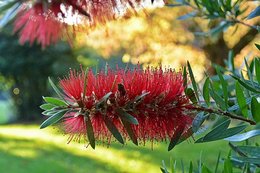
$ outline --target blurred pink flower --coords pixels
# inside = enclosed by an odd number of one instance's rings
[[[63,29],[66,27],[64,23],[60,22],[57,18],[60,8],[59,9],[59,4],[56,3],[51,5],[50,9],[45,11],[42,3],[36,3],[32,8],[28,9],[24,8],[19,14],[16,19],[14,25],[14,32],[19,32],[20,39],[20,43],[23,44],[27,41],[31,44],[32,44],[36,41],[40,44],[41,44],[43,48],[51,44],[53,44],[60,40],[63,32]]]

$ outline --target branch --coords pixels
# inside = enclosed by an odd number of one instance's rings
[[[240,53],[240,51],[252,41],[258,33],[258,31],[256,29],[252,28],[242,37],[241,37],[239,42],[232,48],[235,56],[236,55],[239,53]]]
[[[239,116],[238,116],[230,112],[224,111],[220,109],[216,109],[208,108],[198,106],[194,107],[196,106],[190,106],[192,107],[187,107],[188,109],[202,111],[209,113],[212,113],[228,117],[230,118],[239,120],[250,123],[252,125],[256,125],[256,122],[252,120],[244,118],[245,117]]]

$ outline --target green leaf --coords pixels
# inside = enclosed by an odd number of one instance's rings
[[[86,126],[87,130],[87,137],[91,147],[94,149],[95,149],[95,139],[94,132],[91,120],[88,114],[86,119],[85,117]]]
[[[184,66],[183,69],[183,75],[182,73],[183,77],[183,86],[186,87],[187,85],[187,75],[186,66]]]
[[[216,68],[217,73],[220,80],[221,85],[222,87],[223,95],[225,103],[225,106],[227,109],[228,105],[228,90],[227,85],[228,85],[223,76],[220,72],[219,68]]]
[[[215,92],[213,87],[211,85],[210,94],[211,96],[216,103],[217,104],[219,105],[222,110],[227,110],[227,108],[225,102],[222,98],[221,96],[220,96]]]
[[[103,96],[96,104],[97,108],[98,107],[102,104],[107,101],[107,100],[110,96],[112,93],[113,92],[109,92]]]
[[[210,96],[209,92],[210,82],[209,77],[207,77],[203,86],[203,97],[205,101],[208,106],[210,105]]]
[[[58,88],[51,79],[52,78],[48,77],[49,82],[52,87],[59,97],[65,101],[66,102],[64,98],[62,93],[60,92]]]
[[[130,123],[127,121],[121,118],[121,120],[125,129],[129,136],[132,142],[136,145],[138,145],[137,137],[136,136],[132,128]]]
[[[238,160],[242,162],[253,164],[260,164],[260,159],[258,158],[253,158],[249,157],[251,158],[247,157],[237,157],[233,156],[232,159]]]
[[[233,173],[233,171],[232,164],[230,159],[226,159],[224,162],[224,173]]]
[[[259,86],[260,84],[260,58],[255,58],[254,63],[255,61],[255,69],[256,79],[257,79]]]
[[[228,108],[228,111],[232,112],[230,111],[235,111],[239,109],[240,109],[238,104],[234,104],[234,105]],[[247,105],[251,103],[251,99],[253,98],[249,97],[247,98],[246,99],[246,103]]]
[[[253,81],[253,76],[249,66],[246,58],[244,58],[244,62],[246,67],[247,75],[250,81]]]
[[[230,52],[229,50],[228,57],[228,68],[230,71],[234,71],[235,70],[234,61],[234,53],[232,49]]]
[[[43,115],[48,116],[53,116],[51,115],[55,114],[61,110],[46,110],[42,112]]]
[[[197,99],[194,92],[192,88],[185,88],[185,94],[192,102],[194,104],[198,103]]]
[[[248,16],[247,18],[248,20],[256,17],[260,16],[260,6],[259,6],[251,12]]]
[[[116,110],[116,111],[119,115],[121,119],[123,119],[128,122],[132,124],[138,125],[138,120],[130,114],[125,111],[124,110],[119,108],[119,109]]]
[[[68,110],[62,110],[58,112],[53,115],[46,120],[40,125],[40,129],[46,128],[47,127],[58,122],[64,115],[67,111]]]
[[[236,146],[237,149],[242,152],[247,156],[249,157],[260,158],[260,147],[258,146]]]
[[[255,97],[253,97],[251,103],[251,109],[252,115],[254,119],[257,123],[260,122],[260,104]]]
[[[194,143],[197,143],[204,142],[205,137],[206,139],[207,142],[207,139],[211,139],[213,138],[214,140],[215,136],[219,135],[219,134],[224,132],[228,127],[231,121],[232,120],[228,119],[224,121],[214,127],[212,131],[211,131],[206,135],[203,137],[199,139]]]
[[[43,110],[50,110],[54,108],[55,107],[57,107],[55,105],[46,103],[47,104],[43,104],[39,107]]]
[[[227,129],[225,127],[227,126],[225,126],[222,124],[218,126],[208,133],[208,134],[196,141],[196,143],[207,142],[214,141],[226,138],[234,135],[239,133],[244,130],[247,126],[248,125],[242,125]],[[222,125],[223,127],[224,130],[219,129]]]
[[[249,131],[245,133],[239,134],[226,138],[225,139],[225,140],[233,142],[239,142],[249,139],[253,137],[258,136],[260,135],[260,130],[253,130]]]
[[[247,119],[248,115],[248,111],[246,102],[246,98],[245,97],[242,89],[238,81],[236,83],[236,96],[239,107],[241,111],[245,118],[246,117]]]
[[[123,138],[120,133],[116,127],[113,123],[114,122],[110,121],[108,117],[104,116],[103,115],[104,121],[108,129],[117,140],[122,144],[124,144],[124,142]]]
[[[144,98],[144,97],[150,93],[151,92],[145,92],[140,95],[135,97],[134,102],[138,102]]]
[[[205,117],[204,112],[201,112],[197,114],[192,123],[192,129],[194,133],[197,132],[205,120],[208,116],[206,116]]]
[[[192,136],[193,132],[192,127],[190,127],[190,128],[186,130],[180,138],[177,144],[177,145],[181,143],[187,139]]]
[[[221,32],[222,32],[231,25],[231,22],[223,21],[221,23],[214,28],[209,31],[208,34],[209,35],[215,36],[216,35]]]
[[[251,91],[256,93],[260,93],[260,91],[255,88],[255,87],[250,84],[243,81],[238,77],[233,75],[230,75],[235,79],[243,86],[247,89]]]
[[[170,143],[168,147],[168,151],[172,150],[177,143],[178,145],[178,142],[184,130],[184,127],[182,126],[178,126],[176,130],[171,139]]]
[[[1,13],[9,9],[16,4],[16,3],[20,1],[21,0],[13,0],[15,1],[11,1],[1,2],[0,5],[0,13]]]
[[[43,98],[45,101],[46,102],[50,104],[52,104],[58,106],[67,106],[67,104],[63,101],[56,98],[50,97],[43,97]]]
[[[16,16],[20,9],[21,3],[22,2],[16,2],[16,0],[14,4],[9,4],[11,5],[8,10],[4,15],[5,16],[1,17],[0,24],[0,28],[4,27],[7,24]],[[3,6],[4,9],[7,7]]]
[[[198,90],[194,75],[191,67],[189,61],[187,61],[187,65],[190,77],[194,91],[197,98],[197,101],[199,97]]]

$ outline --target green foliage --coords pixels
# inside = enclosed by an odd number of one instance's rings
[[[214,36],[226,30],[228,27],[233,26],[236,24],[241,24],[250,27],[259,31],[259,23],[256,25],[250,25],[246,23],[240,19],[243,14],[245,13],[247,8],[242,8],[243,0],[237,0],[233,1],[229,0],[220,0],[216,1],[204,0],[177,0],[173,1],[170,1],[173,3],[169,3],[168,6],[172,7],[176,7],[180,6],[185,7],[190,7],[191,10],[192,11],[182,16],[178,17],[179,20],[185,20],[191,18],[198,17],[206,19],[209,19],[210,22],[215,21],[218,23],[218,24],[207,32],[197,32],[196,34],[198,35],[209,36],[209,35]],[[251,19],[259,16],[260,12],[260,8],[258,7],[249,14],[245,14],[247,15],[247,19]]]

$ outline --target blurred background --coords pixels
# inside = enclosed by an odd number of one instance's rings
[[[214,74],[211,64],[215,63],[223,66],[230,49],[234,51],[236,66],[240,65],[245,57],[253,57],[257,51],[254,47],[254,43],[260,38],[255,30],[241,25],[230,27],[226,30],[208,37],[198,35],[194,33],[206,31],[218,24],[198,18],[182,21],[176,19],[187,12],[184,8],[173,8],[166,7],[162,8],[150,9],[133,17],[126,16],[124,19],[107,23],[106,26],[100,26],[88,34],[79,32],[70,45],[65,40],[43,49],[38,45],[20,45],[16,34],[13,33],[11,24],[0,30],[0,154],[0,172],[42,172],[46,173],[69,172],[94,172],[101,173],[106,172],[119,173],[160,172],[161,161],[169,162],[170,158],[175,159],[179,165],[183,159],[184,165],[188,165],[189,160],[197,160],[202,153],[207,164],[215,164],[216,155],[220,151],[225,155],[227,145],[223,141],[211,143],[210,147],[206,144],[192,144],[188,141],[167,153],[167,144],[161,143],[148,144],[145,146],[137,147],[129,143],[124,147],[114,142],[109,148],[101,143],[95,151],[81,144],[73,143],[67,144],[67,137],[56,128],[40,130],[39,125],[44,118],[39,107],[43,102],[42,97],[54,94],[46,79],[51,76],[56,82],[68,73],[69,68],[79,69],[81,64],[84,68],[91,67],[101,69],[108,63],[113,68],[117,66],[124,68],[125,66],[132,67],[139,63],[144,69],[147,65],[154,66],[172,67],[178,71],[188,60],[192,66],[197,81],[203,80],[204,72]],[[257,19],[249,21],[254,24]],[[203,152],[206,148],[207,152]]]

